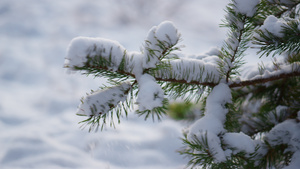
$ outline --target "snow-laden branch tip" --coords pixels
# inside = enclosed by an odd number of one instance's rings
[[[144,48],[142,52],[144,55],[143,67],[144,69],[151,68],[155,68],[156,66],[164,56],[165,53],[170,49],[177,44],[180,38],[180,35],[177,30],[173,23],[169,21],[165,21],[163,22],[157,26],[152,27],[148,34],[147,39],[146,37]]]
[[[79,37],[78,37],[75,37],[71,42],[68,49],[68,53],[66,58],[65,61],[65,66],[75,71],[75,67],[81,67],[85,66],[86,63],[88,63],[90,58],[95,58],[96,56],[100,56],[105,59],[110,61],[110,63],[108,67],[110,70],[117,70],[122,60],[122,56],[123,56],[125,52],[125,48],[116,41],[114,41],[102,38]]]
[[[77,114],[81,115],[90,116],[101,116],[107,113],[114,107],[121,102],[125,101],[127,97],[127,94],[131,87],[131,85],[129,82],[125,82],[117,86],[108,88],[104,90],[100,90],[88,95],[84,98],[82,99],[81,103],[78,108]]]

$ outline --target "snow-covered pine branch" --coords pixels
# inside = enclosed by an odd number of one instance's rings
[[[182,59],[167,58],[172,51],[180,49],[174,45],[176,45],[180,39],[180,35],[177,30],[171,22],[164,22],[159,25],[150,29],[141,52],[129,52],[117,42],[111,40],[100,38],[96,38],[78,37],[73,39],[70,44],[65,64],[66,67],[72,70],[80,70],[87,74],[93,74],[96,76],[102,76],[106,77],[112,82],[120,82],[128,79],[135,82],[131,84],[137,84],[139,89],[137,96],[137,102],[139,106],[139,113],[143,114],[143,112],[147,114],[147,117],[153,108],[165,107],[166,102],[163,91],[156,81],[160,81],[170,83],[182,83],[193,84],[193,83],[213,86],[217,84],[220,79],[218,71],[216,70],[218,57],[214,56],[213,58],[196,59],[180,58]],[[163,109],[157,109],[157,112],[162,112]]]
[[[249,43],[252,35],[254,27],[252,23],[251,24],[251,19],[255,16],[256,12],[256,7],[260,0],[253,0],[246,3],[244,0],[236,0],[231,4],[226,7],[227,13],[223,26],[229,28],[228,37],[225,41],[223,46],[221,50],[220,59],[222,60],[219,64],[219,70],[223,75],[227,83],[232,79],[238,75],[239,75],[239,69],[244,63],[243,59],[244,53],[249,47]]]
[[[73,71],[78,70],[96,76],[106,77],[113,86],[92,93],[83,98],[78,110],[78,114],[89,117],[82,122],[94,129],[106,123],[108,117],[113,118],[114,113],[119,121],[124,108],[125,115],[132,106],[134,100],[138,106],[136,112],[146,118],[155,116],[159,119],[164,115],[167,108],[169,98],[177,99],[182,96],[186,102],[203,103],[203,113],[184,134],[183,142],[186,147],[180,152],[190,158],[188,165],[192,167],[217,168],[295,168],[300,165],[300,135],[296,132],[300,127],[300,54],[299,41],[300,29],[299,0],[232,0],[226,8],[227,15],[222,26],[228,28],[228,37],[219,51],[203,56],[191,57],[175,50],[179,50],[178,43],[180,39],[180,35],[172,22],[167,21],[151,28],[139,53],[128,51],[117,42],[100,38],[91,38],[79,37],[72,40],[67,55],[65,66]],[[271,66],[261,65],[242,74],[241,70],[245,62],[246,50],[253,46],[259,49],[257,58],[271,55],[279,55],[283,58],[278,62],[275,58]]]
[[[260,28],[256,30],[256,33],[254,37],[255,41],[254,42],[260,50],[261,55],[268,55],[266,56],[279,54],[280,55],[284,53],[291,54],[300,52],[300,22],[299,17],[296,19],[282,18],[278,18],[272,15],[269,15],[266,19],[263,24]],[[298,12],[300,12],[298,8]]]
[[[122,111],[127,108],[124,106],[124,102],[125,102],[128,96],[128,94],[131,88],[131,83],[129,82],[124,82],[124,83],[117,85],[119,86],[109,87],[101,91],[91,92],[93,93],[87,95],[86,97],[82,98],[81,103],[78,108],[77,115],[82,116],[86,116],[89,118],[88,119],[80,123],[84,123],[83,126],[85,125],[89,125],[90,123],[90,131],[93,130],[98,130],[101,124],[101,129],[103,128],[106,123],[106,118],[110,116],[111,118],[110,125],[113,125],[113,121],[114,115],[115,113],[118,118],[120,117],[122,112]]]

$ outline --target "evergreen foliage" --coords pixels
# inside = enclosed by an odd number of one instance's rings
[[[81,71],[86,74],[107,78],[112,87],[106,87],[89,95],[82,99],[82,103],[79,107],[79,114],[88,118],[80,123],[90,126],[90,130],[101,128],[108,122],[113,125],[113,117],[116,116],[119,123],[121,117],[133,109],[133,104],[136,103],[140,107],[136,111],[138,115],[154,119],[160,119],[166,112],[169,106],[168,99],[175,99],[182,98],[187,104],[203,102],[202,112],[204,112],[187,131],[182,139],[184,146],[179,152],[191,159],[187,165],[191,168],[295,168],[300,165],[300,53],[300,0],[252,0],[232,0],[226,7],[227,14],[221,26],[228,29],[228,37],[224,42],[217,54],[205,57],[193,58],[181,53],[178,44],[180,40],[180,35],[172,23],[165,22],[151,29],[140,52],[128,52],[120,44],[104,39],[88,40],[84,39],[74,40],[70,46],[66,64],[67,68]],[[246,75],[242,75],[245,51],[251,47],[258,49],[256,58],[272,56],[274,60],[272,64],[261,64]],[[74,52],[76,46],[80,46],[81,41],[88,45],[81,50]],[[77,59],[82,61],[77,63]]]

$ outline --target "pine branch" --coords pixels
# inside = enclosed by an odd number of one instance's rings
[[[182,141],[188,147],[180,152],[190,158],[188,165],[193,167],[200,166],[206,168],[230,168],[280,167],[290,164],[292,152],[287,142],[280,144],[284,140],[280,131],[276,134],[278,123],[283,123],[292,118],[295,125],[299,123],[299,93],[300,67],[299,62],[300,44],[300,21],[295,8],[300,3],[292,0],[293,5],[280,4],[281,1],[261,0],[232,0],[226,9],[227,14],[224,26],[228,28],[228,39],[224,41],[223,46],[216,56],[211,58],[200,58],[196,59],[173,57],[172,51],[180,49],[176,46],[180,38],[180,34],[171,22],[165,22],[151,29],[140,52],[129,54],[119,43],[109,40],[94,38],[75,38],[72,42],[65,66],[73,70],[81,70],[85,74],[92,74],[96,77],[106,77],[114,87],[105,87],[98,91],[92,93],[83,98],[77,114],[88,118],[81,122],[84,127],[89,125],[91,130],[103,129],[106,123],[114,126],[113,118],[117,117],[118,123],[123,113],[127,116],[128,112],[133,109],[133,101],[136,96],[136,103],[140,108],[135,112],[146,119],[150,117],[160,120],[168,108],[168,100],[165,95],[175,99],[182,97],[187,102],[193,101],[197,102],[201,99],[205,105],[205,115],[189,129],[189,140],[186,134]],[[245,52],[249,47],[249,42],[253,41],[253,35],[258,25],[262,28],[256,32],[254,43],[258,45],[263,55],[287,53],[289,55],[282,64],[274,62],[274,68],[269,71],[262,65],[256,76],[241,81],[232,79],[240,79],[240,67],[244,64],[243,57]],[[284,21],[281,31],[272,30],[272,25],[264,24],[270,21],[262,22],[271,15],[288,17]],[[232,134],[236,134],[241,131],[247,133],[247,137],[241,134],[235,140],[227,139],[235,135],[224,136],[230,132],[237,132]],[[254,142],[253,138],[263,133],[270,138],[260,138],[266,142]],[[240,138],[250,146],[246,148],[237,142]],[[254,108],[247,111],[243,111],[252,106],[252,101],[258,101]],[[272,16],[276,24],[278,18]],[[282,112],[281,107],[287,108]],[[129,78],[130,82],[123,82]],[[87,45],[78,47],[83,44]]]
[[[238,58],[237,53],[240,49],[241,48],[243,47],[240,45],[243,39],[242,38],[242,37],[244,33],[244,26],[239,30],[238,29],[238,33],[239,37],[238,35],[237,40],[239,45],[233,50],[233,53],[230,60],[230,63],[233,63],[236,59],[237,56]],[[226,74],[226,82],[228,82],[231,74],[234,68],[232,67],[230,67]],[[246,20],[246,18],[243,18],[241,22],[244,24]]]
[[[97,91],[93,91],[84,98],[81,99],[81,104],[79,105],[77,115],[81,116],[85,116],[88,118],[78,123],[82,123],[82,129],[89,125],[89,131],[93,130],[97,131],[101,125],[101,131],[108,120],[111,127],[114,126],[114,116],[116,116],[119,124],[120,122],[120,118],[124,111],[126,116],[127,116],[130,105],[126,103],[128,99],[133,98],[130,96],[130,92],[132,89],[132,84],[128,82],[124,82],[121,84],[117,84],[119,86],[102,88],[102,90]]]
[[[249,43],[252,35],[253,34],[254,24],[252,23],[254,16],[249,15],[241,12],[237,9],[236,2],[232,1],[226,8],[227,15],[221,26],[229,28],[228,36],[229,38],[225,41],[223,46],[221,50],[221,54],[219,56],[221,61],[219,63],[219,71],[224,77],[227,83],[229,82],[232,77],[239,74],[239,69],[244,63],[243,59],[244,53],[249,47]]]
[[[234,82],[229,85],[230,88],[238,87],[242,87],[259,84],[277,80],[294,77],[296,77],[300,76],[300,71],[295,71],[288,73],[284,73],[277,75],[272,76],[265,78],[260,78],[251,80],[247,80],[239,82]],[[158,81],[164,82],[168,82],[182,84],[198,85],[203,86],[213,87],[217,85],[219,83],[209,82],[189,81],[182,79],[168,78],[168,79],[160,77],[156,77],[154,78]],[[135,75],[131,73],[127,72],[123,70],[117,70],[116,73],[123,75],[130,76],[130,77],[135,78]],[[109,71],[110,70],[106,67],[90,66],[89,66],[91,69],[96,71],[103,70]]]
[[[209,146],[207,137],[207,133],[205,133],[203,137],[199,138],[195,135],[193,136],[191,141],[187,139],[187,137],[185,134],[185,138],[182,139],[183,143],[183,144],[187,146],[188,147],[178,152],[181,153],[179,154],[185,155],[190,158],[191,158],[187,165],[187,166],[191,166],[192,168],[198,165],[202,165],[202,168],[211,168],[214,163],[213,152],[210,151],[210,147]]]
[[[248,80],[244,81],[231,83],[229,86],[230,88],[239,87],[243,87],[253,85],[264,83],[272,81],[276,81],[277,80],[289,78],[296,77],[300,77],[300,71],[296,71],[288,73],[284,73],[277,75],[272,76],[265,78],[260,78],[252,80]]]

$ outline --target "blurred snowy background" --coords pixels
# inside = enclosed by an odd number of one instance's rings
[[[162,122],[145,121],[133,113],[129,115],[128,119],[123,119],[116,129],[108,129],[102,132],[90,133],[86,130],[80,130],[77,123],[83,119],[74,115],[80,98],[92,89],[96,89],[105,81],[102,79],[95,79],[78,74],[68,74],[63,67],[64,59],[68,45],[72,38],[79,36],[101,37],[119,41],[126,48],[131,51],[139,49],[150,28],[165,20],[171,20],[183,35],[181,45],[185,45],[184,52],[197,54],[206,52],[212,47],[221,45],[226,33],[226,28],[218,28],[224,16],[224,8],[228,1],[210,0],[110,0],[1,0],[0,5],[0,169],[46,168],[68,168],[137,169],[169,169],[183,168],[187,161],[175,151],[181,147],[180,137],[183,125],[166,117]]]

